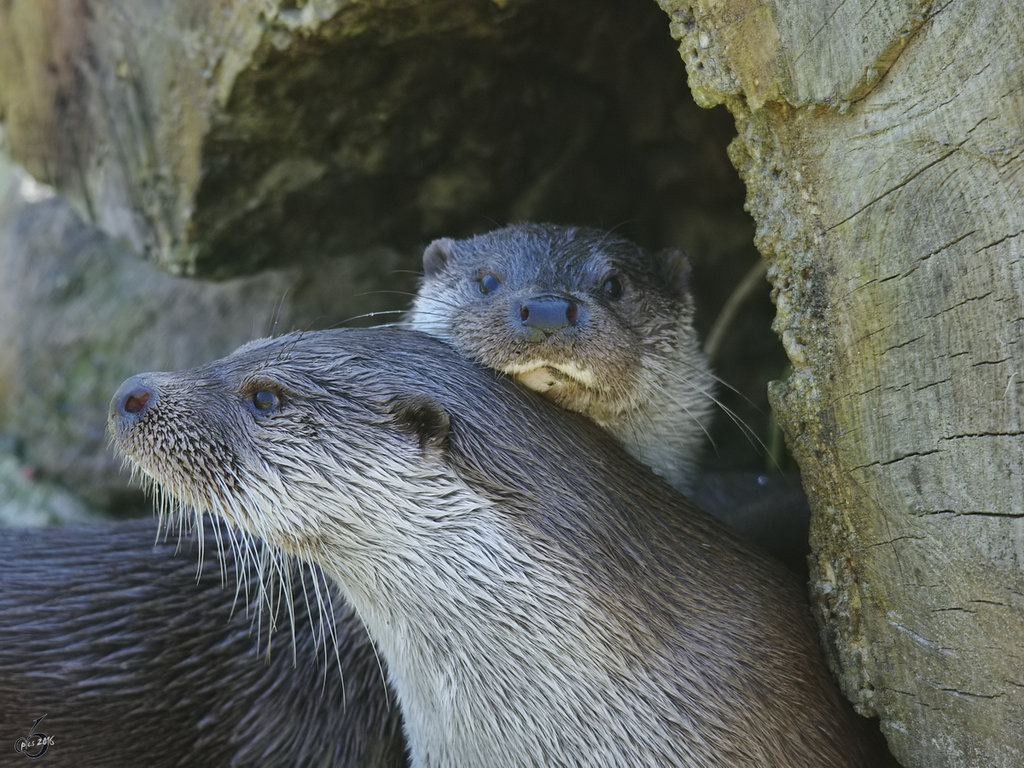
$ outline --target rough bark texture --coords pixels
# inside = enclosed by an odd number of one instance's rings
[[[730,152],[748,187],[748,208],[757,222],[757,245],[768,260],[778,308],[777,325],[795,372],[773,390],[773,401],[812,500],[812,589],[826,643],[846,692],[866,714],[877,714],[898,760],[913,767],[1024,765],[1024,289],[1024,24],[1018,7],[1000,0],[932,2],[814,0],[808,3],[659,0],[669,16],[698,101],[727,104],[740,130]]]
[[[682,78],[665,76],[662,55],[672,49],[654,7],[639,0],[606,3],[472,0],[246,1],[18,0],[0,8],[0,105],[13,155],[38,179],[57,185],[87,218],[175,272],[224,276],[385,242],[401,247],[525,217],[594,222],[610,227],[634,219],[645,233],[659,240],[665,212],[684,193],[691,202],[721,187],[687,171],[687,155],[668,151],[679,138],[679,102],[688,100]]]

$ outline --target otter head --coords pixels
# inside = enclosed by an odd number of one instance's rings
[[[264,540],[278,553],[321,563],[325,547],[338,555],[376,540],[408,522],[400,510],[410,505],[408,486],[446,494],[436,458],[445,450],[449,427],[448,411],[434,398],[415,386],[416,377],[389,379],[371,350],[341,340],[362,338],[360,334],[298,335],[252,342],[222,360],[186,371],[137,374],[124,382],[110,401],[109,431],[128,464],[156,490],[162,515],[194,515],[199,522],[203,512],[219,515],[246,535]],[[340,499],[335,508],[324,509],[324,498]],[[396,353],[394,366],[401,366],[402,354]]]
[[[599,564],[600,583],[634,583],[631,554],[648,546],[618,548],[649,509],[644,492],[633,487],[625,497],[638,500],[629,514],[593,514],[592,506],[613,507],[620,492],[606,469],[621,460],[631,476],[637,468],[593,426],[538,399],[498,374],[468,361],[440,340],[400,329],[354,329],[295,335],[252,343],[219,361],[181,372],[140,374],[124,382],[110,403],[109,424],[113,439],[130,464],[156,487],[163,511],[200,520],[204,511],[220,516],[236,527],[234,549],[257,568],[264,602],[273,602],[266,578],[288,573],[292,557],[313,563],[340,586],[387,660],[388,674],[402,701],[410,743],[421,764],[433,764],[428,755],[453,755],[452,762],[465,765],[509,765],[521,746],[510,740],[507,753],[479,724],[494,712],[507,715],[499,727],[512,735],[521,711],[544,718],[535,696],[556,698],[555,706],[603,701],[602,695],[564,696],[522,675],[522,668],[551,662],[550,649],[594,626],[608,610],[594,583],[594,552],[613,561]],[[590,659],[570,654],[564,674],[573,679],[587,679]],[[508,631],[529,616],[559,616],[537,628]],[[520,735],[547,734],[547,728],[529,726]],[[665,493],[656,482],[648,494]]]
[[[409,317],[412,327],[444,339],[470,357],[513,377],[564,407],[585,414],[604,426],[646,401],[674,347],[697,348],[692,321],[688,263],[678,250],[653,254],[618,236],[592,229],[534,224],[518,224],[465,240],[439,239],[430,244],[423,255],[424,277]]]

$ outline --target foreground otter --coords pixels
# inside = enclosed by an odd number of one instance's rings
[[[195,540],[185,539],[177,556],[173,542],[154,545],[153,521],[139,520],[50,530],[4,530],[0,542],[0,680],[0,764],[13,764],[15,738],[27,736],[38,717],[37,731],[54,738],[38,764],[57,767],[144,765],[148,768],[301,765],[334,766],[405,766],[405,752],[398,709],[383,682],[383,673],[363,627],[340,599],[333,601],[335,637],[324,637],[315,607],[311,630],[306,601],[296,580],[294,653],[288,628],[273,634],[273,653],[267,658],[269,615],[264,611],[260,630],[245,603],[261,599],[254,573],[239,568],[235,551],[225,547],[222,562],[230,586],[223,586],[215,548],[228,534],[224,527],[206,525],[204,558],[198,583]],[[288,624],[289,607],[280,605],[277,620]],[[306,572],[303,584],[312,591],[314,574]],[[243,590],[236,596],[235,577]]]
[[[565,408],[585,414],[607,430],[638,458],[684,493],[693,489],[698,459],[715,399],[715,382],[693,326],[694,308],[689,283],[690,264],[680,250],[651,253],[624,238],[600,230],[545,224],[519,223],[465,240],[439,239],[429,245],[423,255],[424,275],[407,320],[411,327],[445,340],[468,357],[511,376]]]
[[[141,375],[126,381],[111,402],[110,429],[120,449],[159,489],[191,507],[211,510],[249,535],[267,541],[277,562],[291,556],[317,563],[339,584],[382,652],[400,702],[414,765],[526,765],[877,766],[862,752],[853,715],[841,702],[821,658],[800,588],[782,568],[745,546],[639,465],[590,423],[544,403],[426,336],[392,328],[299,334],[250,343],[223,360],[185,372]]]

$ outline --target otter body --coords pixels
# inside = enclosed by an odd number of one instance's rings
[[[623,238],[599,230],[522,222],[465,240],[439,239],[429,245],[423,256],[424,275],[407,320],[411,327],[445,340],[468,357],[515,378],[561,406],[586,415],[609,432],[636,457],[685,493],[693,490],[698,460],[715,398],[715,381],[693,328],[694,308],[689,285],[689,263],[680,251],[649,252]]]
[[[210,510],[250,536],[265,540],[274,561],[296,557],[319,565],[341,588],[381,650],[401,706],[413,763],[418,766],[493,765],[875,766],[862,752],[854,716],[843,704],[823,663],[800,587],[781,567],[746,546],[641,466],[591,423],[551,406],[423,335],[391,328],[301,334],[251,343],[221,361],[185,372],[140,375],[125,382],[111,403],[110,429],[123,454],[166,494],[198,510]]]
[[[256,574],[239,568],[235,552],[227,548],[218,564],[217,544],[229,535],[223,525],[207,526],[201,571],[197,571],[196,540],[155,545],[152,519],[48,530],[5,530],[0,542],[0,728],[6,750],[42,716],[36,730],[54,739],[38,763],[47,766],[144,766],[148,768],[301,765],[334,766],[405,766],[405,750],[399,715],[383,681],[383,673],[362,624],[339,598],[333,602],[334,637],[329,636],[315,608],[311,627],[306,599],[296,580],[292,606],[278,605],[277,623],[295,618],[295,647],[287,627],[270,635],[266,610],[260,627],[246,601],[261,600]],[[306,571],[303,584],[312,592],[314,577],[313,573]],[[274,649],[268,660],[268,637]]]

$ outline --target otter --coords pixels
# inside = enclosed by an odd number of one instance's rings
[[[264,573],[284,569],[292,558],[318,565],[338,585],[380,649],[401,708],[413,765],[504,765],[877,766],[824,664],[801,589],[791,574],[694,507],[591,422],[541,399],[508,379],[467,360],[443,342],[409,330],[380,328],[296,334],[249,343],[222,360],[183,372],[141,374],[125,381],[112,399],[108,426],[120,451],[181,514],[210,512],[224,519],[250,547],[265,542]]]
[[[611,433],[634,456],[739,533],[777,557],[796,573],[807,575],[809,508],[797,480],[759,473],[697,471],[714,405],[725,408],[716,397],[717,379],[701,349],[694,325],[695,304],[691,288],[690,261],[676,248],[653,253],[614,233],[589,228],[536,223],[516,223],[469,239],[436,239],[423,251],[423,276],[404,325],[440,338],[471,358],[514,378],[563,407],[584,414]]]
[[[328,602],[324,577],[308,567],[293,574],[295,593],[273,591],[278,623],[294,622],[294,638],[286,627],[271,633],[272,613],[259,614],[260,582],[235,549],[224,547],[219,561],[212,554],[231,534],[224,524],[206,525],[202,537],[185,536],[179,544],[154,541],[153,520],[130,520],[47,530],[7,529],[0,539],[0,730],[10,763],[16,737],[25,737],[40,716],[36,731],[54,739],[38,763],[49,766],[145,765],[149,768],[295,765],[396,767],[407,764],[399,711],[384,683],[384,673],[361,623],[339,597]],[[310,604],[299,583],[309,592],[321,589],[323,617]],[[199,550],[208,551],[196,570]]]
[[[445,340],[467,356],[514,378],[565,408],[588,416],[618,439],[627,450],[684,493],[693,491],[701,449],[715,398],[716,381],[694,331],[694,302],[690,291],[690,262],[679,249],[653,253],[613,233],[588,228],[532,223],[518,223],[464,240],[444,238],[433,241],[423,253],[423,276],[406,321],[408,326]]]

